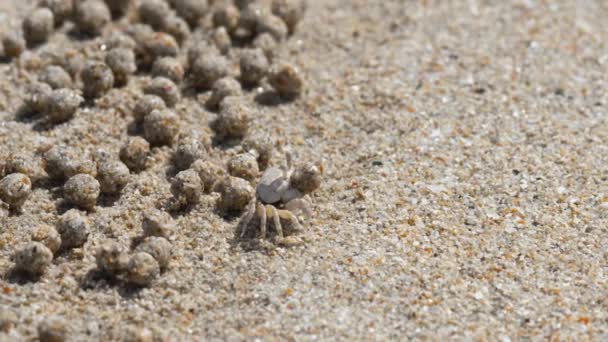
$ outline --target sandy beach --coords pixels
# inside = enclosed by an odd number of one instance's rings
[[[250,132],[267,132],[276,142],[271,164],[284,165],[287,150],[296,162],[323,164],[323,182],[311,196],[313,216],[304,223],[302,246],[284,247],[269,242],[253,247],[237,239],[238,216],[221,215],[217,209],[218,193],[206,193],[192,209],[171,214],[178,229],[171,238],[172,254],[169,266],[149,287],[135,288],[96,276],[95,249],[108,238],[128,248],[141,233],[141,213],[171,198],[172,146],[153,147],[147,169],[132,176],[117,198],[102,197],[87,215],[92,227],[85,245],[56,255],[45,273],[34,282],[13,275],[11,256],[39,224],[55,225],[64,208],[60,185],[47,181],[43,167],[21,214],[0,214],[0,341],[37,340],[39,323],[55,317],[67,323],[67,341],[120,340],[137,331],[142,341],[233,340],[303,341],[314,340],[502,340],[608,340],[608,124],[607,119],[608,3],[589,0],[569,1],[310,0],[301,22],[288,40],[276,47],[276,57],[300,67],[306,83],[302,95],[293,101],[268,100],[268,82],[243,92],[242,101],[252,119]],[[22,153],[42,166],[42,153],[55,144],[83,153],[102,149],[115,156],[133,131],[131,112],[150,75],[139,71],[125,87],[113,89],[93,104],[83,105],[70,121],[48,127],[39,118],[20,115],[29,84],[37,79],[43,66],[62,56],[56,51],[76,50],[91,59],[102,58],[106,35],[126,28],[128,17],[109,24],[99,38],[79,39],[70,34],[71,23],[55,30],[46,44],[24,52],[19,58],[0,61],[0,160]],[[182,130],[213,138],[209,123],[219,115],[203,106],[210,92],[185,92],[175,108]],[[36,1],[0,1],[0,36],[19,28]],[[211,146],[208,159],[222,166],[238,152],[237,145]],[[205,33],[195,29],[186,46],[194,46]]]

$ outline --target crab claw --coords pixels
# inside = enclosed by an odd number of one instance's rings
[[[312,164],[308,164],[294,170],[290,177],[290,182],[291,186],[295,188],[301,192],[308,195],[320,187],[322,180],[322,173],[320,169],[316,165]]]
[[[308,220],[312,215],[312,211],[310,201],[305,196],[301,198],[296,198],[290,201],[285,205],[285,209],[291,212],[297,216],[302,216]]]

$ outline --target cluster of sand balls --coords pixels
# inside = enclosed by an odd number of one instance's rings
[[[81,247],[87,242],[90,231],[90,223],[85,214],[75,209],[71,209],[60,216],[55,226],[43,224],[35,228],[31,235],[31,241],[19,247],[13,255],[13,260],[15,264],[15,270],[33,276],[38,276],[42,274],[51,263],[55,255],[62,250],[67,250]]]
[[[298,67],[277,59],[277,48],[294,33],[305,9],[304,0],[199,1],[195,0],[43,0],[23,21],[20,31],[11,32],[2,39],[5,57],[17,59],[28,49],[36,49],[52,39],[66,22],[71,22],[76,33],[84,37],[103,38],[104,53],[85,58],[77,54],[47,63],[30,85],[25,105],[30,112],[40,114],[49,125],[67,124],[84,107],[93,107],[110,91],[130,84],[133,79],[140,78],[140,96],[129,112],[140,134],[126,138],[117,156],[103,152],[91,156],[59,146],[50,147],[43,155],[44,168],[50,180],[61,185],[63,200],[72,208],[60,216],[55,227],[45,226],[35,231],[30,241],[14,253],[15,269],[33,275],[41,275],[59,251],[84,246],[91,228],[87,216],[97,205],[101,195],[118,196],[135,175],[148,167],[152,147],[167,146],[173,149],[173,160],[178,173],[170,179],[172,199],[170,206],[143,213],[141,242],[129,252],[110,239],[101,244],[96,251],[97,268],[103,274],[137,286],[148,286],[168,267],[171,256],[170,234],[175,228],[168,211],[185,209],[198,203],[203,195],[214,191],[220,193],[219,207],[227,212],[242,211],[255,195],[252,185],[257,177],[270,163],[274,143],[268,135],[250,132],[250,115],[242,96],[248,89],[268,84],[278,97],[295,101],[304,91],[304,79]],[[203,137],[184,133],[177,109],[185,90],[208,94],[204,106],[218,115],[209,124],[218,141],[237,141],[242,151],[225,165],[219,165],[207,160],[209,146]],[[16,161],[3,170],[0,186],[0,202],[19,213],[32,191],[32,175],[23,164]],[[116,20],[121,20],[121,32],[107,29]],[[193,37],[202,31],[204,39],[194,42]]]
[[[157,209],[145,211],[142,225],[143,239],[134,249],[130,256],[117,242],[109,240],[101,243],[95,253],[98,270],[103,274],[112,277],[120,277],[126,282],[135,286],[147,286],[163,271],[168,267],[171,256],[171,244],[168,239],[175,229],[175,225],[170,215]],[[31,241],[20,246],[15,252],[13,256],[16,271],[32,276],[40,276],[52,262],[55,255],[61,251],[81,247],[87,242],[90,230],[90,223],[85,214],[73,208],[60,216],[55,227],[43,224],[36,228],[31,235]]]
[[[17,58],[29,47],[35,47],[45,43],[66,22],[72,22],[76,32],[87,37],[102,36],[106,42],[104,55],[86,58],[76,54],[49,63],[38,75],[38,82],[31,83],[28,107],[33,112],[42,114],[49,124],[59,124],[71,120],[86,102],[101,98],[112,89],[125,86],[136,72],[144,72],[153,78],[142,87],[142,101],[151,101],[146,96],[156,96],[163,100],[164,108],[142,106],[133,116],[138,120],[144,120],[155,109],[160,111],[149,119],[145,136],[154,145],[168,145],[176,130],[175,105],[180,102],[182,90],[192,88],[201,91],[210,91],[207,107],[215,110],[225,97],[241,95],[242,89],[258,86],[264,79],[282,98],[291,99],[300,96],[304,86],[303,78],[298,68],[289,63],[274,59],[277,46],[293,33],[304,11],[304,1],[298,0],[223,1],[210,4],[206,1],[176,0],[144,0],[140,2],[125,0],[45,0],[24,19],[21,31],[12,32],[2,37],[5,57]],[[113,21],[125,16],[137,18],[120,32],[106,30]],[[217,126],[220,134],[229,133],[230,120],[243,120],[220,112],[227,122]],[[204,39],[194,42],[192,30],[204,31]],[[158,120],[169,122],[168,127],[159,127]]]
[[[130,169],[117,158],[112,158],[102,151],[98,154],[97,161],[87,154],[83,155],[61,147],[55,146],[44,153],[43,157],[46,171],[52,180],[64,182],[63,191],[64,199],[71,205],[86,210],[93,210],[97,203],[100,194],[114,195],[119,194],[130,180]]]
[[[110,240],[103,242],[96,250],[96,258],[97,268],[103,275],[122,280],[133,286],[148,286],[168,267],[171,257],[172,244],[168,241],[175,228],[175,223],[168,213],[155,209],[144,212],[142,226],[142,241],[129,253],[116,242]]]

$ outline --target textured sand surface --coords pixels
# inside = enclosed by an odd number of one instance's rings
[[[415,338],[437,340],[448,338],[492,340],[546,339],[603,340],[608,339],[608,173],[607,72],[608,4],[602,1],[415,1],[311,0],[303,23],[279,53],[304,69],[308,90],[300,100],[275,106],[258,105],[251,91],[246,100],[254,117],[254,130],[267,130],[301,161],[322,161],[325,169],[323,187],[313,195],[315,217],[307,224],[307,243],[303,247],[246,249],[234,242],[235,221],[218,216],[213,206],[218,195],[208,195],[194,210],[176,216],[180,232],[174,237],[172,266],[151,287],[136,291],[86,276],[95,267],[93,251],[103,237],[115,238],[126,246],[140,233],[140,211],[169,198],[170,148],[154,149],[154,166],[135,177],[116,202],[102,203],[91,216],[95,229],[84,248],[57,257],[40,282],[15,282],[9,275],[11,253],[39,222],[55,223],[57,215],[57,190],[50,186],[36,188],[22,215],[0,219],[0,303],[2,310],[13,310],[19,318],[15,328],[0,335],[0,340],[30,339],[36,336],[36,326],[43,317],[58,316],[69,320],[70,336],[75,340],[119,338],[127,326],[147,327],[160,339],[375,340]],[[16,118],[27,77],[36,77],[9,64],[0,64],[0,157],[12,151],[31,151],[56,142],[83,149],[104,148],[117,153],[131,119],[121,111],[140,92],[137,84],[106,96],[103,109],[81,111],[68,123],[44,130],[34,122]],[[207,123],[215,115],[203,109],[195,97],[189,97],[177,107],[184,124],[210,135]],[[0,33],[17,26],[31,5],[31,1],[0,1]],[[95,42],[74,42],[58,35],[49,45],[89,44],[95,51]],[[234,151],[218,149],[212,158],[223,163]]]

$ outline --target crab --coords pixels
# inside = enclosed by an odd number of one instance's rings
[[[284,246],[295,246],[304,243],[301,239],[293,233],[302,231],[302,225],[296,213],[301,212],[308,218],[311,214],[309,195],[320,186],[322,166],[309,164],[294,170],[271,167],[267,168],[261,177],[256,187],[255,195],[246,208],[239,222],[240,238],[245,238],[253,229],[260,227],[256,234],[258,239],[271,240],[270,231],[271,223],[274,230],[273,240],[276,244]],[[280,221],[288,221],[291,228],[288,233]],[[260,221],[258,226],[251,224],[256,217]]]

